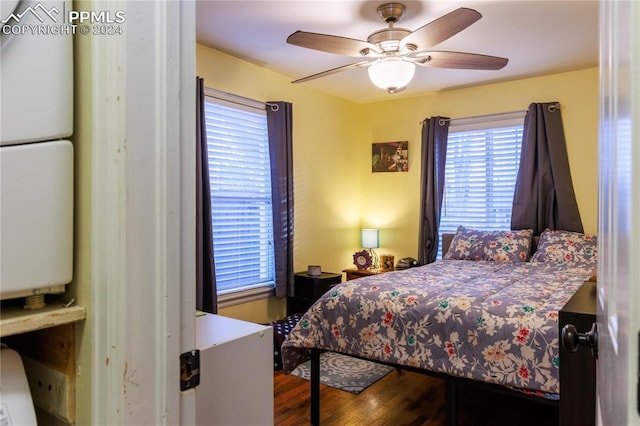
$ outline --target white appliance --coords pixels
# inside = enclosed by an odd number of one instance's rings
[[[0,350],[0,425],[15,426],[36,426],[37,424],[34,406],[31,397],[27,379],[20,355],[12,349],[4,347]]]
[[[64,34],[56,34],[52,32],[65,31],[66,21],[65,12],[71,10],[71,1],[33,1],[1,0],[0,5],[0,21],[8,19],[2,26],[0,33],[0,95],[1,99],[0,114],[1,119],[0,134],[0,145],[6,145],[63,138],[72,135],[73,117],[73,56],[72,33]]]
[[[196,318],[196,348],[200,350],[200,384],[196,389],[196,425],[245,426],[266,426],[274,424],[273,375],[273,331],[272,327],[211,314],[204,314]]]
[[[70,141],[61,139],[71,136],[73,128],[73,58],[72,33],[68,28],[67,15],[72,6],[71,0],[48,0],[34,1],[2,0],[0,4],[0,19],[2,27],[0,34],[0,222],[0,300],[40,294],[63,292],[72,277],[73,214],[73,148]]]
[[[64,285],[70,282],[72,277],[73,239],[73,147],[69,141],[64,140],[0,147],[0,267],[0,295],[5,299],[28,296],[35,292],[48,293],[64,293]]]

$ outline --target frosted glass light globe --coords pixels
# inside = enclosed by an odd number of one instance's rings
[[[374,85],[391,93],[407,86],[412,79],[415,73],[415,66],[412,62],[405,61],[399,58],[386,58],[370,66],[368,69],[370,79]]]

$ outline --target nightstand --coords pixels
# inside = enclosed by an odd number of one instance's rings
[[[569,425],[578,425],[582,426],[595,425],[596,413],[596,361],[592,355],[590,348],[581,345],[575,353],[569,352],[560,340],[559,356],[560,360],[560,386],[561,390],[560,407],[560,424],[564,426]],[[561,337],[563,327],[568,324],[573,324],[579,333],[585,333],[589,331],[596,320],[596,293],[597,283],[593,281],[586,281],[571,298],[559,312],[559,333]]]
[[[361,270],[354,268],[343,269],[343,271],[346,275],[346,281],[350,280],[355,279],[366,276],[380,274],[389,271],[383,271],[379,269]]]
[[[310,275],[306,272],[299,272],[294,274],[294,297],[287,297],[287,315],[298,313],[304,313],[310,308],[313,303],[331,288],[342,281],[342,274],[338,274],[329,272],[323,272],[319,275]]]

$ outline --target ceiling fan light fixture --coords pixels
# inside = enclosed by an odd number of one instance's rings
[[[411,81],[415,73],[415,65],[400,58],[387,58],[375,63],[368,68],[369,77],[371,81],[375,86],[385,90],[389,93],[394,93],[407,86]]]
[[[387,40],[389,41],[384,41],[380,43],[381,50],[384,52],[398,52],[399,50],[399,40]]]

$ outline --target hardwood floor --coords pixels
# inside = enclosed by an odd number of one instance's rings
[[[341,425],[364,425],[368,426],[387,425],[415,425],[445,426],[445,411],[444,404],[445,396],[443,380],[420,374],[406,371],[394,371],[358,395],[321,385],[320,416],[322,426]],[[558,407],[537,404],[517,398],[499,396],[488,392],[480,393],[475,389],[460,385],[458,399],[458,426],[507,426],[518,425],[545,426],[558,424]],[[309,381],[277,371],[274,374],[275,426],[293,426],[309,424]]]

